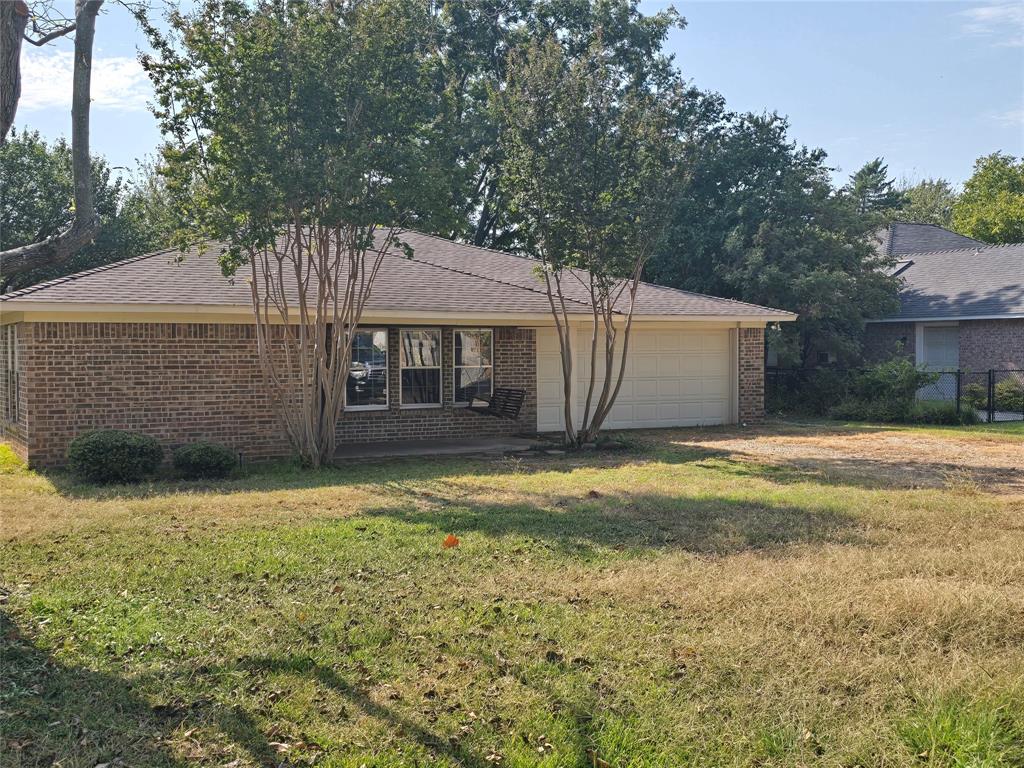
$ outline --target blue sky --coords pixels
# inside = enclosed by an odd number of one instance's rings
[[[668,44],[684,74],[700,87],[721,92],[733,110],[775,111],[790,117],[792,138],[801,143],[825,148],[841,179],[871,158],[884,156],[896,178],[944,177],[957,184],[969,177],[975,158],[997,150],[1024,156],[1024,0],[979,2],[675,2],[676,7],[688,21],[687,29],[674,31]],[[152,92],[134,57],[144,40],[126,10],[109,2],[97,25],[92,118],[93,151],[106,156],[114,166],[134,167],[136,159],[153,153],[159,141],[159,132],[145,105]],[[24,46],[23,93],[15,125],[36,129],[49,138],[69,134],[71,44],[66,40],[40,49]],[[650,13],[668,3],[645,1],[642,7]]]

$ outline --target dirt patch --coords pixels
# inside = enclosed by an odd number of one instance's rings
[[[993,438],[986,439],[973,435],[968,438],[893,430],[817,430],[800,433],[783,433],[768,428],[753,433],[729,431],[700,433],[681,432],[670,440],[671,444],[717,451],[732,458],[796,467],[823,477],[855,481],[863,485],[900,488],[939,487],[1024,496],[1024,443]]]

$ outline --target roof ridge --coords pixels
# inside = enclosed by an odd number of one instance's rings
[[[95,267],[68,275],[63,276],[39,283],[8,293],[0,295],[0,301],[15,298],[20,298],[40,290],[106,271],[178,250],[175,246],[160,250],[124,259]]]
[[[979,240],[979,245],[973,246],[965,246],[960,248],[942,249],[902,254],[893,254],[899,256],[914,257],[918,256],[936,254],[955,253],[967,251],[980,252],[997,249],[1010,248],[1024,248],[1024,242],[1018,243],[1005,243],[995,244],[981,243]]]
[[[692,296],[737,304],[754,308],[781,311],[774,308],[730,298],[716,296],[659,284],[641,281],[641,284],[656,288]],[[543,264],[539,260],[518,254],[466,243],[456,243],[462,246],[516,258],[536,263]],[[445,238],[415,230],[407,230],[415,232],[420,235],[450,243],[455,242]],[[494,280],[495,279],[469,271],[462,273]],[[529,290],[536,290],[546,296],[546,292],[512,283],[508,283]],[[570,300],[582,305],[589,307],[588,303],[567,297]],[[452,271],[461,272],[461,270],[452,269]],[[494,282],[503,282],[498,279]]]

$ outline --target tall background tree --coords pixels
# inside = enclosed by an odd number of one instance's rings
[[[269,395],[296,453],[316,468],[333,458],[336,425],[341,413],[354,335],[386,254],[401,246],[400,233],[407,226],[437,227],[428,217],[444,185],[441,174],[438,89],[439,39],[437,25],[422,0],[358,0],[342,3],[321,0],[263,1],[250,4],[207,0],[191,14],[171,14],[168,36],[146,24],[155,54],[142,60],[158,94],[156,114],[170,143],[164,153],[168,188],[181,215],[180,244],[200,239],[224,244],[219,257],[227,275],[241,270],[250,283],[259,354]]]
[[[14,289],[166,246],[173,225],[169,202],[161,179],[152,166],[141,166],[134,178],[115,176],[104,158],[92,157],[90,175],[96,213],[101,225],[95,239],[66,260],[58,263],[44,262],[5,278],[4,289]],[[0,150],[0,250],[43,241],[68,228],[74,220],[74,174],[71,148],[62,139],[48,145],[36,132],[23,131],[12,135]]]
[[[924,179],[916,184],[905,184],[901,186],[904,202],[897,215],[898,220],[909,222],[933,224],[947,228],[952,226],[952,210],[959,196],[946,179]]]
[[[876,158],[866,163],[851,176],[844,190],[847,196],[854,201],[858,213],[863,215],[876,214],[886,218],[890,217],[905,204],[904,194],[896,186],[895,179],[889,177],[887,166],[882,158]]]
[[[645,264],[660,240],[672,208],[680,143],[676,114],[683,90],[676,88],[657,89],[635,78],[629,67],[615,63],[598,42],[582,52],[567,51],[555,37],[546,37],[511,57],[508,87],[499,96],[505,164],[501,184],[512,213],[522,221],[525,238],[538,261],[559,338],[563,376],[565,441],[576,446],[593,441],[616,400],[626,367],[635,299]],[[574,423],[573,397],[576,318],[566,306],[583,302],[590,310],[589,375],[580,423]]]
[[[648,278],[675,287],[793,310],[800,315],[798,321],[770,331],[769,337],[782,365],[812,365],[821,351],[848,363],[858,359],[865,320],[885,314],[896,306],[897,282],[885,274],[885,259],[876,253],[873,235],[877,225],[877,216],[860,213],[862,199],[834,189],[824,151],[802,147],[788,139],[788,122],[777,115],[735,115],[722,111],[712,126],[698,137],[681,181],[683,186],[666,239],[647,267]]]
[[[662,51],[668,32],[686,24],[672,7],[648,15],[640,12],[638,0],[449,0],[440,4],[438,18],[445,40],[441,71],[444,94],[443,127],[449,149],[448,201],[453,215],[451,228],[436,233],[487,246],[517,250],[524,245],[517,220],[512,215],[501,185],[504,157],[498,137],[499,123],[490,95],[506,88],[508,53],[531,41],[555,34],[569,57],[582,55],[597,44],[612,63],[638,82],[660,87],[683,81],[671,57]],[[687,89],[695,104],[703,95],[696,88]]]
[[[996,152],[976,160],[973,174],[964,185],[963,192],[953,207],[952,222],[958,232],[989,243],[1009,243],[1024,242],[1024,159]]]

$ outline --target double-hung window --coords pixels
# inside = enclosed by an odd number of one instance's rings
[[[351,352],[351,359],[346,388],[346,408],[350,410],[359,409],[386,409],[388,402],[387,384],[388,380],[388,345],[386,329],[377,329],[357,328],[354,334]]]
[[[400,329],[400,363],[401,405],[407,407],[419,407],[440,406],[442,401],[441,364],[441,329]]]
[[[455,329],[454,334],[454,399],[456,404],[468,404],[476,397],[489,398],[493,391],[493,331],[489,329]]]

